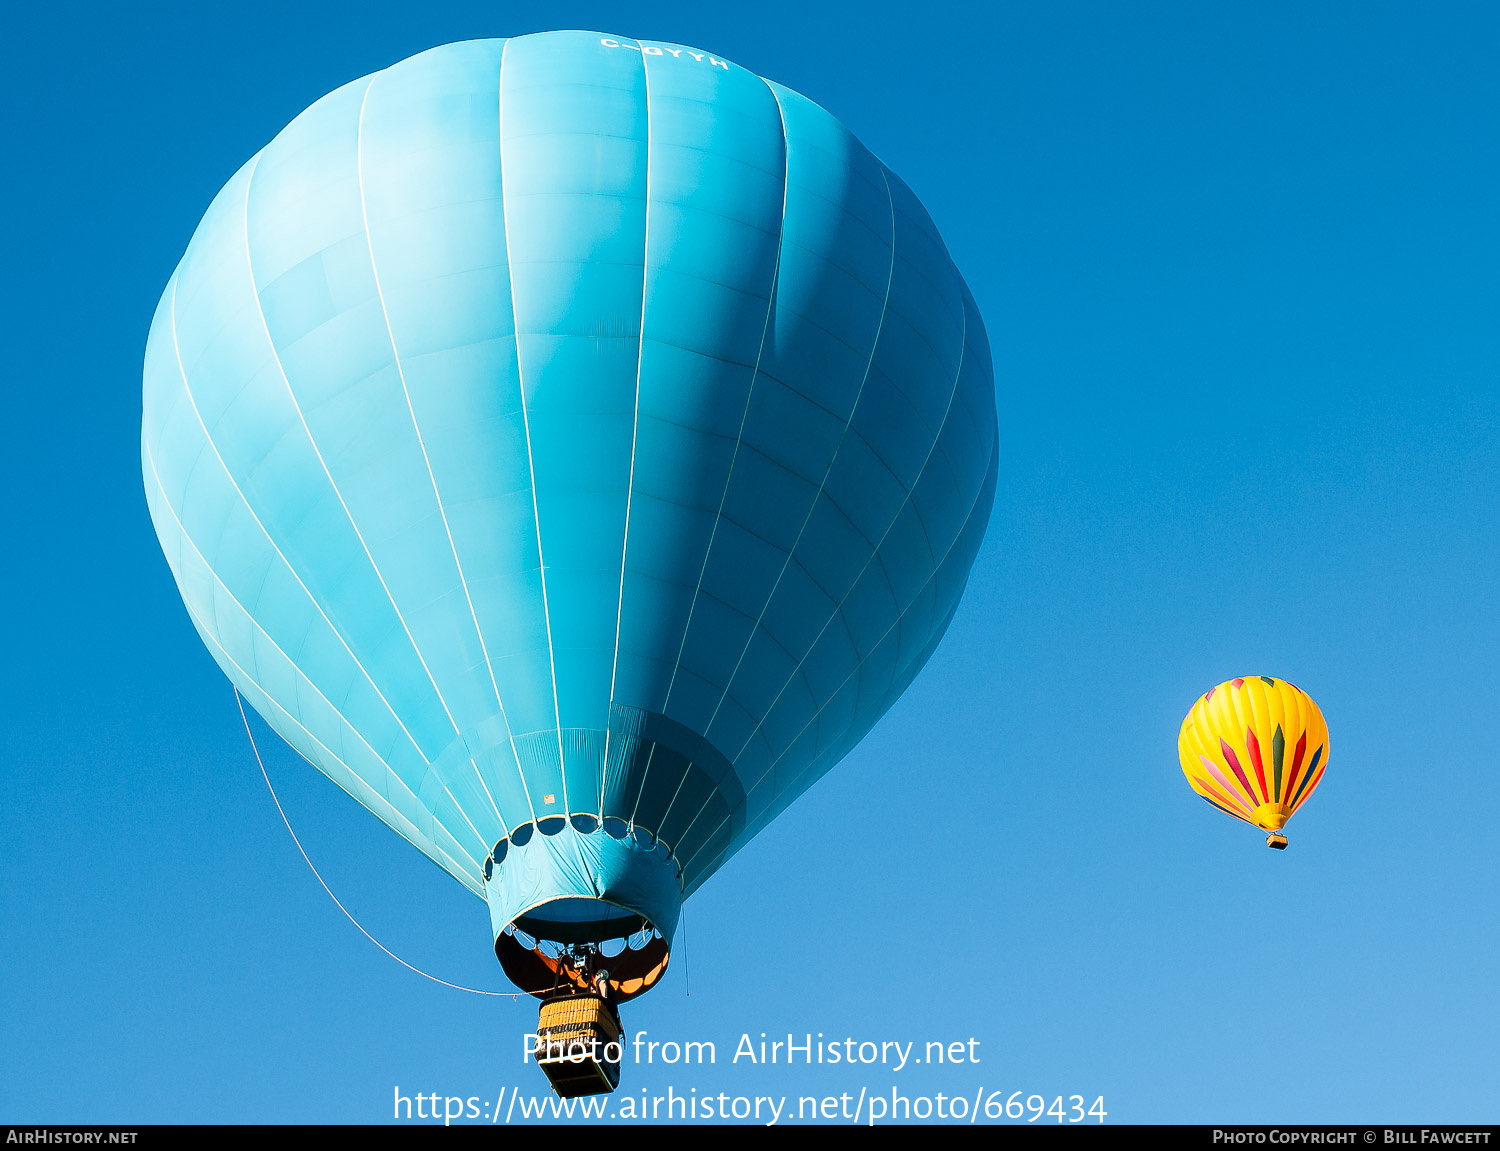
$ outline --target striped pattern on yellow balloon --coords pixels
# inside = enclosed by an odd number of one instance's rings
[[[1265,831],[1277,832],[1319,786],[1328,761],[1328,729],[1318,706],[1304,691],[1285,681],[1263,676],[1230,679],[1207,692],[1184,718],[1179,738],[1180,763],[1191,787],[1210,804]]]

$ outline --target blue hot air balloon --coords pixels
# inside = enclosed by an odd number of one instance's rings
[[[618,998],[647,989],[663,970],[682,900],[854,746],[920,671],[952,618],[990,513],[997,467],[993,377],[983,323],[933,224],[910,190],[819,105],[718,56],[677,45],[575,31],[440,46],[335,90],[295,119],[228,182],[208,210],[160,299],[144,366],[143,473],[153,523],[197,631],[233,684],[300,754],[489,905],[498,955],[521,986],[577,973],[542,944],[590,945],[643,932],[649,944],[609,961]]]

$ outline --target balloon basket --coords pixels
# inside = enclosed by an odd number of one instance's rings
[[[538,1029],[537,1061],[559,1097],[568,1098],[612,1093],[619,1084],[622,1034],[618,1016],[604,999],[588,994],[570,994],[547,999],[541,1004]]]
[[[1278,832],[1272,832],[1267,837],[1267,845],[1274,849],[1281,850],[1285,850],[1288,842],[1286,836]]]

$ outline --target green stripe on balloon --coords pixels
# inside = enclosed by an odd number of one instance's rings
[[[1274,796],[1279,802],[1282,795],[1282,777],[1285,746],[1285,739],[1282,727],[1278,725],[1274,732],[1272,744]]]

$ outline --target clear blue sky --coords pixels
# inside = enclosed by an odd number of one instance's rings
[[[1003,449],[996,511],[961,610],[927,671],[861,746],[691,899],[673,974],[625,1017],[652,1038],[717,1042],[713,1068],[626,1067],[625,1091],[825,1096],[852,1093],[1103,1095],[1112,1122],[1497,1121],[1500,1019],[1495,664],[1500,558],[1500,178],[1500,17],[1489,4],[912,4],[890,19],[863,5],[791,3],[432,3],[38,6],[10,15],[1,78],[6,385],[0,461],[6,498],[0,742],[0,1121],[378,1121],[390,1117],[393,1089],[493,1100],[502,1087],[544,1092],[518,1052],[534,1006],[447,992],[397,967],[344,921],[297,856],[257,773],[228,685],[191,629],[148,521],[139,472],[140,365],[153,305],[212,194],[293,116],[333,87],[440,42],[575,26],[701,46],[809,95],[844,121],[923,198],[975,294],[994,344]],[[396,952],[448,979],[500,989],[481,905],[258,727],[289,813],[336,890]],[[1280,853],[1191,794],[1176,763],[1176,729],[1196,695],[1243,673],[1288,677],[1319,700],[1333,733],[1328,777]],[[741,1032],[863,1040],[979,1040],[977,1066],[772,1068],[729,1063]]]

